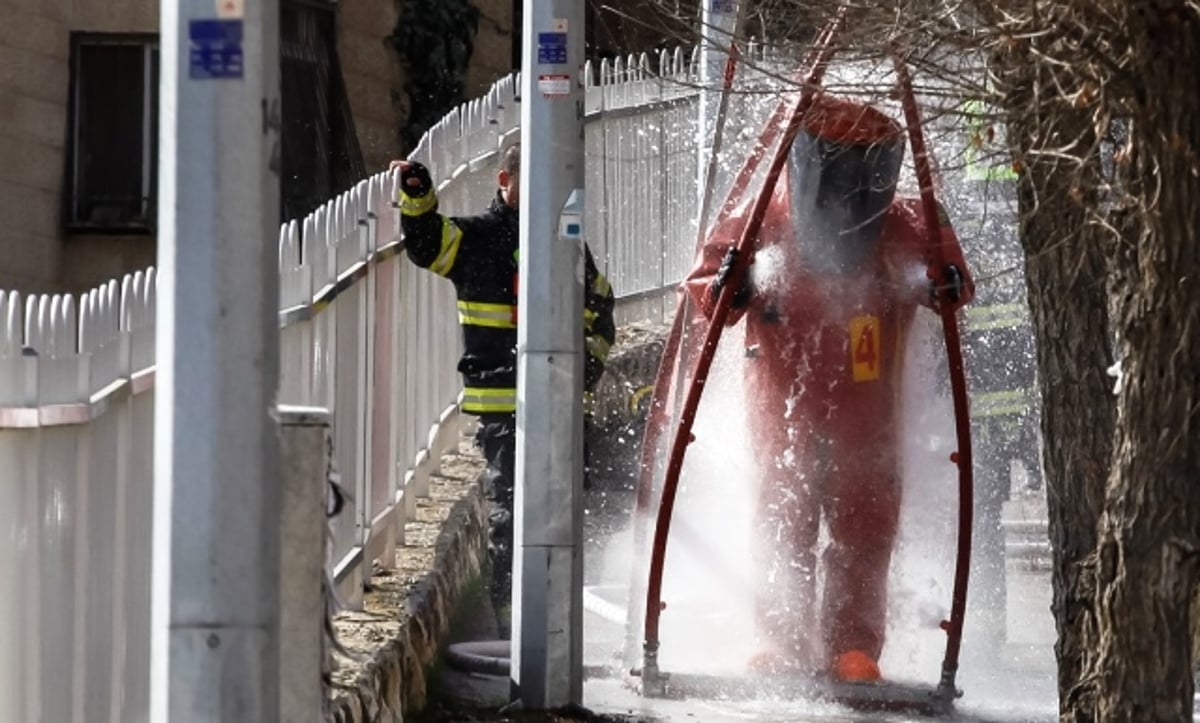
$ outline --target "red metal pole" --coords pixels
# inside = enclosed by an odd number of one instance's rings
[[[674,377],[691,362],[690,347],[686,344],[689,300],[682,294],[676,307],[672,325],[660,358],[642,437],[633,513],[633,548],[636,561],[643,548],[654,486],[655,464],[663,436],[668,427],[669,414],[677,400],[668,399],[673,389],[683,383]],[[757,169],[762,158],[780,132],[780,124],[787,107],[786,102],[780,102],[765,125],[763,133],[739,170],[732,187],[736,189],[746,185]],[[740,49],[734,44],[727,60],[723,81],[726,97],[731,91],[736,75],[736,64],[740,57]],[[634,608],[627,619],[626,651],[632,656],[636,638],[635,626],[640,622],[643,610]],[[705,219],[711,190],[706,191],[699,215],[695,254],[702,247],[706,232]],[[639,565],[635,564],[631,573],[633,580],[630,589],[630,606],[645,590],[638,583],[643,573]],[[736,208],[730,195],[719,211],[714,225],[723,221]],[[714,155],[705,180],[710,190],[714,183],[716,167],[715,157],[719,144],[719,138],[714,143]]]
[[[646,598],[643,655],[643,685],[656,686],[658,673],[659,621],[662,608],[661,597],[662,577],[672,512],[684,455],[692,438],[691,431],[698,405],[728,313],[732,296],[744,281],[747,268],[746,255],[755,242],[779,175],[786,161],[790,147],[811,104],[815,90],[834,51],[833,40],[842,26],[846,13],[843,6],[819,37],[811,68],[803,83],[801,93],[769,168],[767,177],[736,246],[738,254],[730,273],[730,280],[720,293],[685,400],[668,462],[655,527]]]
[[[956,424],[957,452],[950,457],[959,467],[959,506],[958,545],[950,619],[945,626],[948,634],[939,689],[951,697],[955,697],[955,678],[958,667],[970,566],[973,507],[973,477],[969,409],[963,358],[955,311],[947,304],[941,304],[939,309],[945,338]],[[905,62],[897,51],[894,58],[903,108],[911,144],[930,246],[930,255],[935,267],[935,281],[940,288],[947,288],[946,265],[942,246],[938,204],[934,195],[933,179],[910,74]]]
[[[665,426],[666,397],[670,390],[671,376],[684,334],[682,326],[687,305],[686,297],[681,297],[676,307],[675,318],[662,355],[656,377],[640,452],[639,476],[635,499],[635,512],[643,514],[648,511],[653,485],[654,462]],[[758,141],[737,174],[732,188],[744,187],[755,173],[762,158],[780,133],[782,119],[787,108],[786,103],[781,102],[768,120]],[[731,198],[722,207],[713,225],[717,225],[726,219],[736,207]],[[696,245],[697,254],[703,243],[705,230],[702,225]],[[727,72],[727,79],[732,82],[732,74]]]

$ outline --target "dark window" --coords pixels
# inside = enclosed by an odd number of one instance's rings
[[[156,36],[77,34],[72,44],[72,150],[68,177],[67,225],[71,230],[109,232],[154,231],[156,210],[159,54]],[[366,176],[366,172],[341,71],[336,44],[335,4],[310,0],[283,0],[280,27],[282,116],[282,209],[285,220],[301,217]]]
[[[154,230],[157,174],[157,121],[159,54],[156,38],[144,36],[77,35],[73,40],[72,75],[71,161],[69,171],[68,227],[79,230],[113,231]]]
[[[512,0],[512,24],[510,37],[511,45],[511,67],[514,72],[519,72],[522,68],[523,57],[522,59],[523,18],[524,0]],[[591,23],[585,21],[585,33],[590,31]],[[588,10],[591,10],[589,2]]]
[[[282,140],[282,210],[284,221],[301,218],[337,194],[351,187],[367,174],[341,70],[337,48],[334,4],[295,0],[285,0],[281,6],[280,43],[281,56]]]

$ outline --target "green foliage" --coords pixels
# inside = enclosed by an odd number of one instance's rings
[[[410,108],[409,115],[401,131],[401,139],[406,149],[414,148],[422,134],[452,108],[463,101],[467,70],[473,51],[480,12],[469,0],[400,0],[400,16],[395,29],[389,40],[407,67],[407,81],[405,86]]]

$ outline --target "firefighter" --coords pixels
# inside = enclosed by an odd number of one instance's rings
[[[840,681],[879,680],[878,660],[884,643],[888,569],[897,531],[900,501],[898,420],[899,375],[906,332],[917,306],[965,305],[974,288],[953,231],[943,214],[940,235],[949,285],[935,289],[920,199],[895,199],[895,189],[905,145],[900,126],[875,108],[822,94],[806,114],[766,214],[745,284],[735,292],[730,325],[744,316],[749,431],[760,470],[756,509],[756,623],[766,649],[752,661],[752,668],[769,671],[827,672]],[[728,276],[749,205],[712,231],[685,286],[709,317]],[[823,515],[831,540],[823,555],[824,586],[819,613],[815,596],[818,531]]]
[[[981,632],[988,643],[1003,643],[1006,638],[1006,611],[1005,537],[1001,521],[1003,506],[1011,498],[1011,463],[1018,462],[1026,469],[1028,490],[1040,489],[1041,470],[1037,428],[1039,415],[1034,361],[1033,332],[1027,303],[1022,254],[1016,234],[1015,185],[1017,176],[1010,164],[996,162],[1003,156],[989,152],[996,144],[985,124],[984,105],[974,100],[964,108],[969,130],[965,156],[967,183],[961,187],[961,198],[956,199],[973,223],[972,238],[977,239],[972,259],[981,279],[972,306],[965,311],[963,339],[969,383],[976,480],[975,511],[975,551],[972,580],[973,604],[968,625]]]
[[[399,205],[406,252],[412,262],[450,280],[455,285],[464,352],[457,366],[465,384],[461,409],[480,418],[475,439],[488,464],[480,481],[492,506],[489,515],[490,594],[502,638],[508,639],[509,630],[513,552],[513,508],[515,459],[516,363],[518,282],[520,147],[514,143],[502,152],[497,180],[498,190],[487,211],[471,217],[450,217],[439,214],[437,196],[428,170],[417,162],[393,161],[391,167],[400,170]],[[583,329],[586,353],[584,378],[585,408],[589,406],[615,335],[613,294],[609,282],[598,270],[590,251],[585,247],[585,305]]]

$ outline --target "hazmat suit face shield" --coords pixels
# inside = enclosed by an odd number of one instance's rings
[[[847,101],[827,99],[817,102],[793,144],[788,161],[788,174],[791,217],[804,262],[808,267],[825,272],[847,272],[857,270],[870,255],[878,242],[886,210],[893,201],[905,147],[899,125],[875,109]]]

